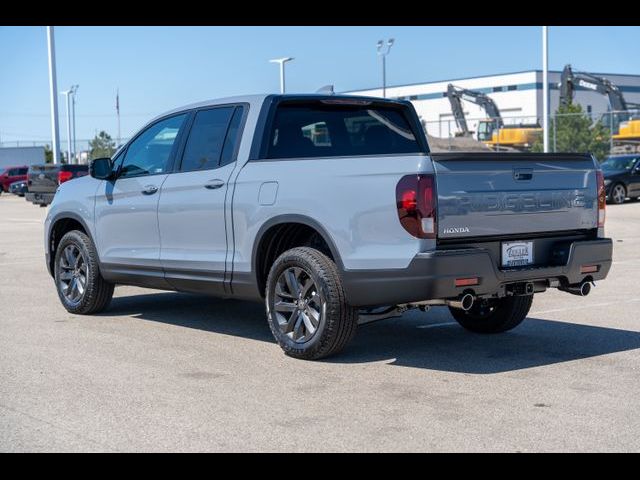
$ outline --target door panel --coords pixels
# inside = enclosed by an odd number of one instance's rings
[[[167,178],[167,171],[174,158],[179,136],[187,114],[181,114],[158,121],[144,130],[128,145],[126,149],[114,162],[115,180],[102,182],[96,195],[95,213],[96,233],[101,260],[107,271],[107,276],[117,276],[116,280],[125,283],[145,284],[159,288],[167,287],[160,259],[160,238],[158,226],[158,205],[160,188]]]
[[[165,174],[127,178],[120,178],[115,181],[103,181],[99,189],[96,201],[96,229],[98,245],[101,253],[101,262],[111,264],[124,264],[143,267],[159,268],[159,236],[157,214],[159,193],[143,193],[153,186],[159,189],[168,176]]]
[[[632,170],[629,176],[629,193],[627,194],[631,194],[634,196],[640,196],[640,158],[636,162],[635,166]]]
[[[236,140],[237,128],[233,128],[239,108],[228,106],[199,111],[195,116],[184,150],[179,172],[169,175],[161,190],[158,213],[161,244],[161,261],[167,280],[177,289],[215,293],[224,293],[225,264],[227,252],[227,243],[225,223],[225,208],[228,182],[235,165],[232,160],[221,166],[224,154]]]
[[[225,262],[227,249],[225,223],[225,199],[227,191],[227,182],[235,164],[231,164],[215,170],[176,173],[169,176],[162,187],[158,212],[161,243],[161,260],[170,284],[176,279],[212,282],[220,285],[209,287],[216,291],[221,290],[225,272]],[[207,188],[212,185],[220,187],[214,188]]]

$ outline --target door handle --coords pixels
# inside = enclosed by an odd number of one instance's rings
[[[212,190],[221,188],[225,183],[225,182],[219,179],[215,179],[210,181],[203,186],[207,189],[208,189]]]
[[[151,195],[157,192],[158,191],[158,187],[154,185],[146,185],[142,191],[143,194],[147,195]]]

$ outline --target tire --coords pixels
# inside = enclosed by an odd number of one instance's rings
[[[357,309],[348,305],[340,276],[335,263],[326,255],[311,247],[296,247],[285,252],[277,258],[270,270],[266,285],[265,300],[268,322],[275,339],[287,355],[298,359],[317,360],[337,353],[345,347],[355,334],[358,318]]]
[[[514,328],[520,324],[526,317],[531,307],[533,299],[533,295],[528,295],[524,296],[518,296],[506,297],[499,299],[485,301],[479,300],[474,305],[469,311],[464,311],[460,309],[450,308],[450,312],[457,322],[463,327],[468,330],[476,333],[489,334],[505,332]]]
[[[99,272],[98,256],[92,240],[84,233],[74,229],[63,236],[57,248],[54,262],[55,284],[61,302],[68,312],[76,314],[93,314],[104,310],[109,304],[113,296],[114,284],[104,280]],[[73,286],[74,279],[76,285],[75,290]]]
[[[623,204],[626,198],[627,193],[624,184],[618,183],[611,187],[610,194],[610,203],[618,205]]]

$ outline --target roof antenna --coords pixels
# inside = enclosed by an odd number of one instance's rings
[[[328,94],[333,95],[335,94],[333,85],[329,84],[322,87],[315,92],[316,93]]]

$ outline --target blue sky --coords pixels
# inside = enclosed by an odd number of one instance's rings
[[[287,67],[287,91],[292,92],[312,92],[327,84],[334,84],[337,92],[377,86],[381,81],[380,65],[375,46],[377,39],[395,37],[396,42],[387,60],[387,83],[391,85],[541,68],[541,27],[389,27],[56,27],[56,47],[59,91],[79,83],[76,110],[78,139],[90,138],[100,129],[116,136],[115,95],[119,87],[123,138],[129,136],[152,116],[177,106],[205,99],[244,93],[276,92],[279,88],[278,68],[267,59],[283,56],[296,57]],[[31,140],[50,141],[50,130],[46,27],[0,27],[0,141]],[[640,27],[550,27],[550,68],[560,70],[566,62],[583,71],[640,74],[640,57],[636,54],[640,36]],[[64,102],[60,101],[61,137],[65,139]]]

